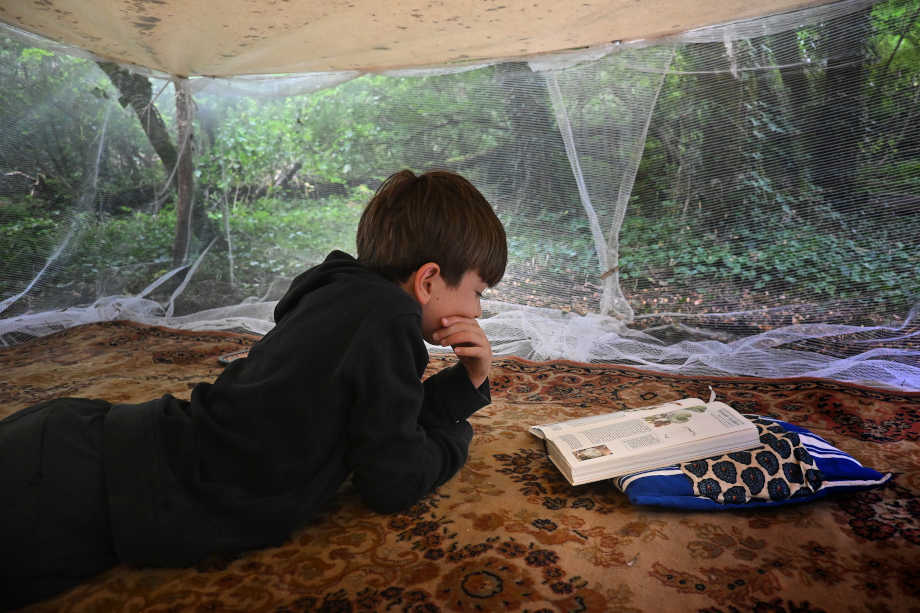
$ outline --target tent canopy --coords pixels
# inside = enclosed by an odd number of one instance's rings
[[[80,48],[100,58],[178,76],[226,76],[354,70],[365,72],[412,67],[473,63],[489,59],[521,57],[623,41],[658,38],[704,26],[788,11],[822,2],[795,0],[766,0],[754,3],[744,0],[602,0],[558,2],[551,0],[406,1],[352,0],[329,2],[226,0],[219,2],[191,2],[176,0],[5,0],[0,6],[0,21],[48,39]]]

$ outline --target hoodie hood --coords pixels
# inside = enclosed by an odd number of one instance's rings
[[[354,257],[342,251],[332,251],[323,262],[301,273],[295,277],[287,291],[275,307],[275,324],[279,323],[285,316],[296,308],[302,297],[345,276],[354,277],[363,277],[365,283],[384,283],[390,286],[399,287],[391,281],[361,265]],[[406,298],[414,303],[407,293]]]
[[[352,256],[344,252],[336,250],[330,253],[322,263],[303,272],[294,279],[285,295],[280,299],[274,311],[274,319],[277,324],[282,318],[295,308],[303,296],[333,281],[340,275],[356,275],[367,276],[369,282],[386,280],[364,267]]]

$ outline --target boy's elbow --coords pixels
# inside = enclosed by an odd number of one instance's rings
[[[369,497],[364,499],[365,505],[375,512],[381,514],[394,514],[409,508],[416,500],[392,498],[394,497],[381,498],[375,497]]]
[[[385,479],[372,479],[358,487],[365,506],[378,513],[389,514],[400,512],[412,506],[427,493],[415,479],[408,479],[404,478],[391,480]]]
[[[437,444],[429,447],[429,454],[419,454],[409,459],[403,458],[380,461],[355,470],[354,481],[365,505],[378,513],[389,514],[407,509],[453,476],[467,460],[469,439],[473,434],[469,424],[465,421],[453,427],[462,432],[468,431],[468,436],[463,436],[460,441],[456,441],[440,432],[432,432],[432,438]]]

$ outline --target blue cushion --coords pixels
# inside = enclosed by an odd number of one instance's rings
[[[775,419],[756,415],[746,415],[759,427],[762,446],[747,452],[728,454],[658,469],[636,472],[613,479],[615,485],[626,494],[633,504],[700,510],[721,510],[763,507],[805,502],[821,498],[830,493],[871,488],[886,483],[892,476],[862,466],[857,460],[807,429]]]

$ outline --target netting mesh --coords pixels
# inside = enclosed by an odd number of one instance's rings
[[[178,134],[175,83],[157,77],[118,81],[110,66],[42,48],[10,31],[3,35],[0,107],[0,338],[6,345],[83,322],[123,318],[188,328],[268,331],[273,305],[292,277],[336,247],[354,253],[354,230],[362,207],[380,181],[397,168],[451,168],[468,176],[494,205],[508,232],[510,262],[504,281],[492,291],[482,323],[498,355],[614,362],[689,374],[823,377],[920,390],[920,256],[919,23],[917,2],[849,3],[692,32],[672,39],[457,70],[375,75],[339,73],[285,79],[185,80],[194,97],[194,124],[188,148]],[[187,258],[177,257],[176,160],[186,155],[195,163]]]

